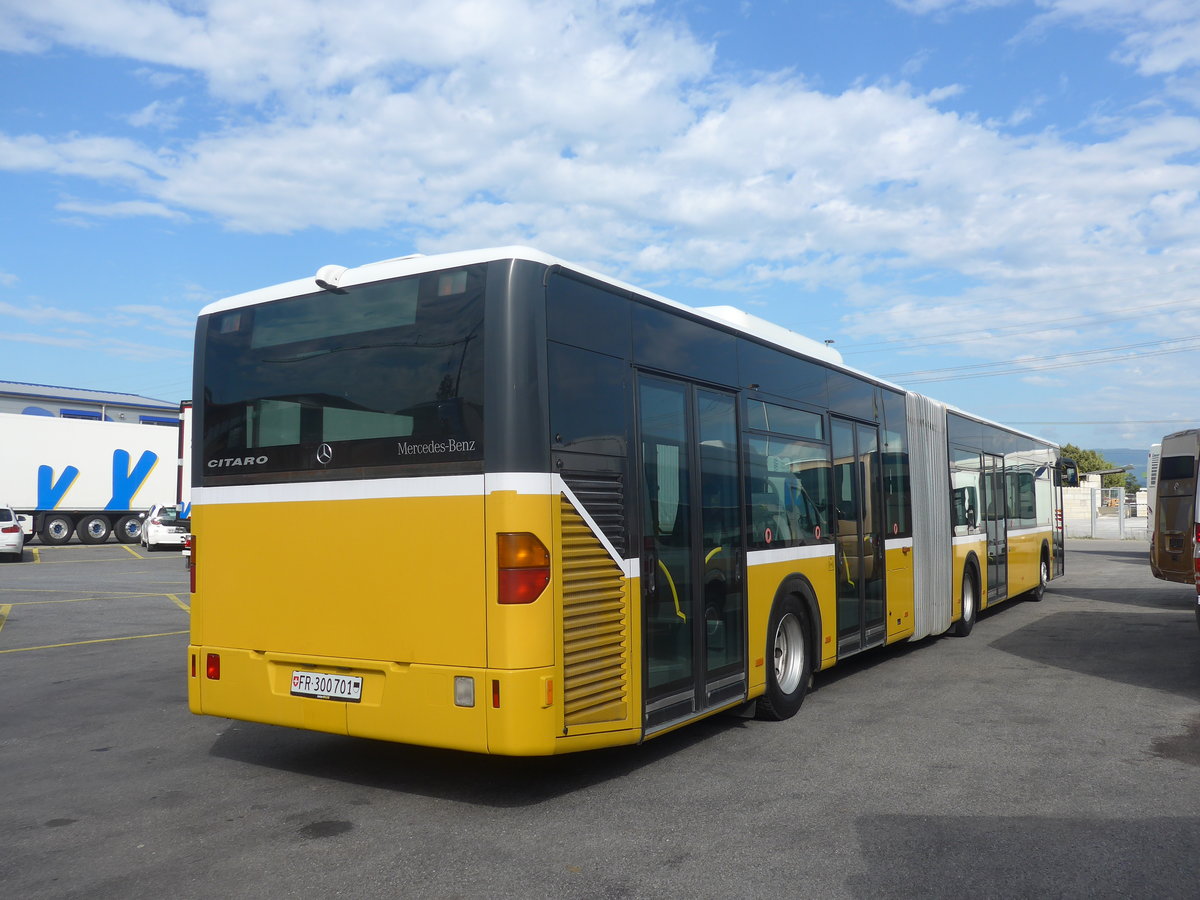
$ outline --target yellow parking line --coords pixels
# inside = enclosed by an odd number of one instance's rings
[[[18,588],[0,588],[0,592],[29,593],[46,593],[63,594],[77,593],[77,589],[37,589],[16,587]],[[124,597],[129,596],[156,596],[162,592],[138,591],[92,591],[88,593],[96,596],[103,595]]]
[[[9,614],[12,608],[12,604],[6,604],[4,605],[0,605],[0,630],[2,630]]]
[[[33,556],[33,561],[36,565],[41,563],[40,552],[40,548],[30,548]]]
[[[115,557],[111,558],[91,559],[61,560],[42,562],[42,564],[52,565],[56,564],[60,565],[69,564],[90,564],[110,562],[125,562],[124,558],[120,557]],[[137,557],[140,559],[146,559],[146,557]],[[164,558],[169,560],[169,556]]]
[[[122,545],[126,550],[136,558],[141,559],[146,558],[140,554],[133,549],[131,545]]]
[[[179,608],[190,613],[190,607],[186,604],[175,594],[166,594],[166,596],[174,602]]]
[[[40,605],[84,602],[97,602],[107,600],[140,599],[163,597],[163,593],[145,593],[143,594],[130,594],[101,597],[97,596],[25,601],[17,601],[9,605],[18,606]]]
[[[170,636],[174,636],[188,634],[188,631],[176,631],[172,632],[101,639],[95,639],[75,642],[0,650],[0,654],[61,648],[101,643]]]

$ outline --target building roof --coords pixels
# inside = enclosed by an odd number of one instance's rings
[[[31,399],[65,401],[82,401],[100,404],[138,408],[164,412],[178,413],[179,403],[150,398],[135,394],[6,381],[0,381],[0,396],[21,397]]]

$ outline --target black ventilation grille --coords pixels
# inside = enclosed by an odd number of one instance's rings
[[[623,559],[626,554],[626,535],[623,476],[619,473],[609,473],[562,471],[562,477],[579,502]]]

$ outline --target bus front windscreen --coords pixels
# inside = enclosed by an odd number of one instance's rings
[[[322,292],[213,313],[200,323],[202,348],[201,463],[206,481],[289,472],[330,472],[329,477],[367,477],[397,468],[461,472],[481,470],[482,435],[484,266],[477,266],[349,287],[344,293]]]

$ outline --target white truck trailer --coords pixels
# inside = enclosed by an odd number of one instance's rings
[[[105,422],[16,414],[0,414],[0,503],[8,503],[21,518],[27,538],[36,535],[44,544],[66,544],[75,533],[84,544],[104,543],[112,533],[123,543],[137,542],[140,532],[140,515],[155,503],[171,502],[179,488],[180,429],[171,426]]]

